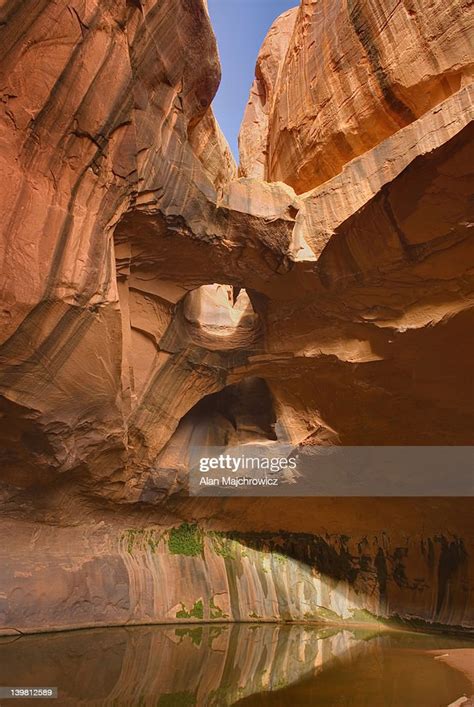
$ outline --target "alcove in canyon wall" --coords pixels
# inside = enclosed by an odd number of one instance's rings
[[[257,59],[256,80],[241,128],[239,173],[210,107],[220,80],[219,58],[204,0],[169,0],[141,2],[4,2],[0,17],[2,94],[0,131],[2,260],[1,360],[1,535],[0,629],[34,631],[91,625],[169,621],[272,620],[360,621],[393,618],[472,629],[472,501],[458,498],[188,498],[185,466],[169,462],[196,432],[231,440],[279,438],[292,445],[472,445],[474,425],[472,175],[472,21],[467,1],[418,3],[307,0],[275,23]]]

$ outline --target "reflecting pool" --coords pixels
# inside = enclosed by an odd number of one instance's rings
[[[229,705],[306,707],[312,705],[351,707],[445,707],[472,704],[466,699],[473,696],[474,644],[466,639],[400,632],[373,633],[357,630],[336,630],[304,625],[245,624],[187,625],[105,628],[28,636],[0,638],[0,685],[58,687],[59,699],[38,701],[43,704],[131,705],[160,707],[225,706]],[[10,700],[1,704],[32,704],[31,700]]]

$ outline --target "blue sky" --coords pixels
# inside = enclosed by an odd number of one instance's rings
[[[273,21],[284,11],[299,4],[297,0],[208,0],[209,12],[217,39],[222,68],[222,82],[213,103],[215,114],[237,160],[238,157],[237,137],[253,79],[256,59],[261,45]]]

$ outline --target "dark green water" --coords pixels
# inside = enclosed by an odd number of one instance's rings
[[[0,685],[59,687],[59,700],[0,700],[1,705],[39,704],[102,705],[140,705],[158,707],[225,706],[229,705],[306,707],[310,705],[336,707],[442,707],[461,704],[474,690],[469,674],[474,671],[474,643],[459,639],[418,634],[388,633],[376,635],[348,630],[337,631],[297,625],[226,625],[155,626],[99,629],[0,639]]]

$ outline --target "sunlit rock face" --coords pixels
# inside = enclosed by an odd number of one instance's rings
[[[438,0],[432,2],[380,0],[302,0],[300,8],[284,14],[273,25],[258,57],[256,76],[240,135],[241,173],[289,183],[299,193],[311,189],[337,174],[347,162],[370,149],[419,117],[472,80],[473,74],[472,32],[473,22],[468,0],[457,2]]]
[[[269,122],[277,85],[292,35],[299,9],[295,8],[282,14],[274,23],[270,29],[258,56],[256,66],[256,77],[251,89],[249,100],[245,112],[239,136],[239,144],[240,160],[239,171],[242,176],[265,179],[268,152]]]
[[[259,317],[255,312],[246,290],[241,288],[217,284],[213,284],[201,287],[189,293],[184,302],[184,316],[193,331],[193,338],[200,341],[202,345],[218,350],[233,349],[252,345],[259,333]]]
[[[225,445],[276,440],[295,445],[474,444],[473,327],[472,150],[473,84],[468,82],[472,57],[467,48],[469,15],[462,2],[422,5],[306,2],[277,21],[264,45],[241,134],[241,178],[211,110],[220,72],[215,40],[203,0],[157,2],[4,3],[0,20],[3,98],[0,117],[2,276],[0,407],[2,529],[7,555],[1,565],[0,626],[31,630],[83,625],[177,620],[181,611],[197,620],[222,618],[213,604],[232,619],[334,619],[396,616],[453,626],[472,627],[472,509],[468,501],[439,499],[186,499],[189,448],[197,444]],[[238,545],[215,545],[215,531],[230,539]],[[178,553],[172,537],[185,535]]]

